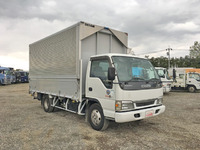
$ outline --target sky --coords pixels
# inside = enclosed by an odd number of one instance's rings
[[[30,44],[76,23],[82,21],[94,24],[108,27],[128,33],[128,45],[132,50],[136,56],[144,57],[146,54],[150,57],[158,57],[162,56],[167,57],[166,52],[166,48],[171,48],[174,50],[170,51],[171,57],[184,57],[189,54],[189,49],[194,43],[194,41],[200,41],[200,0],[120,0],[43,0],[0,0],[0,66],[13,67],[16,69],[20,69],[29,70],[29,44]]]

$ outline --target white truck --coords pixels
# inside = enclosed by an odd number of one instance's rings
[[[102,130],[106,129],[110,120],[120,123],[134,121],[159,115],[165,111],[165,106],[162,104],[163,100],[163,94],[161,82],[157,73],[151,63],[146,59],[134,57],[131,55],[127,55],[128,42],[128,34],[123,32],[117,31],[110,28],[82,22],[76,24],[50,36],[36,42],[30,45],[29,57],[30,61],[29,88],[29,93],[36,99],[40,100],[45,112],[52,112],[56,108],[61,109],[81,115],[85,115],[86,121],[88,121],[93,129],[98,130]]]
[[[163,93],[167,93],[171,91],[171,85],[173,81],[169,76],[168,71],[166,68],[160,67],[155,67],[156,70],[161,79],[163,88]]]
[[[200,90],[200,69],[192,68],[173,68],[169,69],[170,76],[174,77],[173,78],[172,90],[173,89],[186,89],[190,92],[194,92],[198,90]]]

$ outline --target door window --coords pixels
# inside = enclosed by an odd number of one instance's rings
[[[109,80],[108,82],[108,73],[109,63],[108,59],[102,59],[100,60],[93,60],[91,64],[90,78],[91,77],[96,77],[100,79],[107,88],[112,88],[112,84]]]

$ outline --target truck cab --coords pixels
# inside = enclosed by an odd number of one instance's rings
[[[186,76],[187,76],[186,79],[187,77],[186,83],[188,87],[189,92],[195,92],[196,90],[200,90],[200,73],[193,71],[190,72],[188,69]]]
[[[28,72],[22,71],[17,71],[15,72],[16,76],[16,81],[19,83],[24,83],[29,82],[28,76]]]
[[[11,83],[11,78],[10,69],[5,67],[0,67],[0,85],[12,84]]]
[[[139,120],[150,117],[155,116],[165,111],[165,106],[162,104],[163,98],[162,84],[158,75],[156,71],[152,65],[148,60],[131,56],[132,55],[114,54],[108,54],[106,55],[102,55],[92,56],[88,64],[86,79],[86,97],[89,100],[96,100],[101,106],[105,117],[112,120],[116,122],[127,122],[137,120]],[[94,112],[95,115],[94,124],[102,117],[99,112]],[[110,74],[114,74],[114,77],[110,77]]]
[[[158,74],[161,79],[163,88],[163,93],[167,93],[171,91],[171,85],[173,81],[169,76],[168,70],[166,68],[160,67],[155,67],[156,70]]]
[[[174,80],[172,86],[173,89],[180,89],[180,88],[188,90],[190,92],[194,92],[198,90],[200,90],[200,69],[192,68],[175,68],[172,70],[171,68],[171,76],[175,77],[174,78]]]
[[[15,73],[14,68],[9,67],[10,71],[11,82],[12,84],[16,83],[16,77]]]

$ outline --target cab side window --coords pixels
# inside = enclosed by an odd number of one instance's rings
[[[90,77],[96,77],[100,79],[107,88],[112,88],[112,86],[111,82],[108,81],[108,75],[109,61],[106,59],[103,59],[99,60],[92,60],[91,66]]]
[[[179,78],[182,79],[184,78],[184,74],[179,74]]]

